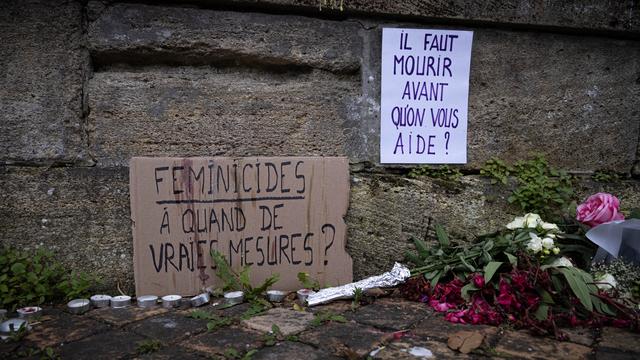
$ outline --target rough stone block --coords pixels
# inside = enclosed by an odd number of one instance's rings
[[[58,259],[70,269],[98,274],[109,289],[115,289],[118,282],[124,291],[131,289],[133,280],[132,245],[128,189],[128,168],[70,168],[64,167],[52,168],[0,166],[0,203],[0,238],[3,244],[13,246],[27,251],[42,247],[52,250]]]
[[[355,358],[363,358],[383,341],[384,333],[378,330],[358,324],[354,322],[342,323],[332,323],[312,329],[303,333],[299,336],[302,342],[310,344],[329,352],[337,356],[347,357],[349,355]]]
[[[232,349],[243,354],[262,345],[261,335],[257,332],[235,327],[225,327],[214,332],[208,332],[185,340],[181,345],[195,351],[207,354],[210,356],[214,354],[223,355],[227,350]]]
[[[591,359],[592,348],[586,346],[568,342],[550,342],[539,337],[535,337],[524,331],[506,331],[499,339],[498,343],[495,347],[495,351],[503,356],[525,359],[556,359],[560,358],[575,359]]]
[[[346,221],[348,226],[347,249],[354,261],[354,278],[359,279],[367,276],[376,275],[391,269],[395,261],[403,262],[406,250],[413,249],[412,237],[423,238],[427,229],[428,217],[432,218],[432,227],[437,223],[443,225],[453,238],[472,240],[475,235],[495,231],[510,221],[517,213],[505,206],[508,193],[501,192],[499,188],[478,177],[466,176],[455,182],[427,178],[409,179],[394,175],[369,175],[361,173],[352,176],[350,207],[348,211]]]
[[[206,320],[193,319],[177,313],[171,313],[146,319],[131,325],[128,329],[136,333],[155,339],[159,340],[164,344],[168,344],[176,342],[186,337],[206,331]]]
[[[343,16],[352,14],[420,18],[433,21],[434,18],[441,20],[466,20],[539,27],[564,28],[575,31],[586,29],[605,32],[616,31],[632,33],[640,33],[640,13],[633,0],[614,1],[586,0],[556,0],[543,2],[530,0],[484,1],[452,0],[393,1],[381,0],[319,1],[315,0],[229,0],[232,2],[244,4],[254,4],[263,8],[284,6],[297,8],[303,11]],[[193,0],[180,0],[186,3]]]
[[[139,342],[144,341],[144,337],[138,335],[125,332],[115,331],[110,331],[86,338],[82,340],[68,344],[60,348],[60,357],[64,359],[77,359],[81,360],[86,359],[113,359],[126,358],[136,353]]]
[[[29,1],[10,0],[0,2],[0,110],[0,163],[48,163],[81,161],[85,158],[86,146],[82,116],[83,79],[86,75],[89,62],[88,52],[84,48],[81,2],[57,1]]]
[[[127,165],[131,156],[281,156],[285,155],[326,156],[344,155],[345,136],[340,131],[342,123],[347,116],[345,106],[355,96],[357,84],[351,77],[338,76],[319,71],[307,73],[284,73],[280,74],[200,67],[196,68],[157,68],[140,71],[119,71],[97,72],[89,83],[91,139],[93,153],[101,166]]]
[[[386,330],[404,330],[409,328],[413,325],[431,314],[432,310],[429,309],[426,304],[407,301],[402,299],[392,298],[385,298],[377,301],[373,304],[360,308],[353,312],[345,313],[346,319],[352,319],[359,323]]]
[[[327,353],[308,345],[298,342],[287,342],[276,343],[274,346],[264,347],[254,354],[251,358],[255,360],[270,360],[293,359],[320,360],[336,360],[341,358],[330,355]]]
[[[224,63],[239,64],[313,67],[338,72],[354,72],[358,70],[361,44],[358,32],[361,28],[357,23],[329,21],[293,16],[285,16],[208,10],[199,8],[152,6],[132,4],[116,4],[107,7],[89,27],[89,44],[94,63],[133,62],[151,63],[155,62],[187,64],[201,64]]]
[[[286,336],[298,333],[306,329],[314,317],[311,313],[297,311],[281,308],[274,308],[267,311],[265,314],[253,317],[242,322],[247,327],[259,331],[267,333],[272,331],[272,326],[277,325],[283,335]]]

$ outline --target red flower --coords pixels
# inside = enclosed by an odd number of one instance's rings
[[[484,276],[481,274],[475,274],[472,279],[474,284],[476,288],[481,289],[484,287],[485,283]]]

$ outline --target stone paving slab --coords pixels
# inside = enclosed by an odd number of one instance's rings
[[[261,339],[261,335],[257,332],[235,326],[227,327],[211,332],[207,332],[183,341],[180,345],[195,351],[207,354],[214,354],[223,355],[229,349],[233,349],[241,354],[243,354],[253,349],[259,348],[263,343]]]
[[[452,350],[447,347],[446,343],[435,341],[427,341],[422,339],[407,337],[390,343],[377,349],[369,354],[373,359],[394,360],[415,360],[423,358],[448,359],[469,359],[473,357],[460,353]]]
[[[599,342],[596,354],[596,359],[640,359],[640,334],[636,333],[630,333],[624,330],[613,328],[605,328],[602,332],[600,342]]]
[[[267,333],[272,331],[272,326],[277,325],[282,335],[286,336],[299,333],[307,328],[314,317],[311,313],[281,308],[274,308],[267,311],[265,314],[256,316],[242,321],[242,324],[249,328],[262,332]]]
[[[177,346],[170,346],[161,350],[136,357],[136,359],[140,359],[171,360],[177,359],[190,360],[199,360],[208,358],[202,354],[196,353],[189,349],[183,347]]]
[[[385,335],[385,333],[372,327],[366,326],[352,321],[345,323],[329,322],[329,323],[301,333],[299,337],[300,341],[313,345],[321,349],[332,349],[332,353],[337,356],[345,356],[349,357],[353,356],[360,357],[364,357],[381,343]]]
[[[415,324],[413,329],[411,329],[411,333],[418,337],[428,340],[437,340],[447,342],[449,335],[461,331],[480,331],[495,332],[496,328],[491,326],[481,325],[473,325],[452,323],[445,320],[441,314],[435,314],[424,318]]]
[[[106,308],[95,309],[88,313],[88,316],[108,323],[119,327],[153,316],[166,313],[168,309],[159,307],[151,308],[142,308],[134,306],[118,309]]]
[[[47,316],[48,320],[43,317],[40,322],[32,324],[32,331],[25,336],[25,341],[38,348],[53,347],[65,343],[69,343],[109,329],[108,325],[84,316],[77,316],[64,313],[60,313],[55,316]]]
[[[341,359],[329,353],[306,344],[298,342],[293,342],[285,341],[269,347],[265,347],[261,349],[252,356],[251,360],[272,360],[293,359],[316,360],[322,360],[326,359],[330,360]]]
[[[144,320],[135,323],[127,327],[127,329],[141,335],[162,341],[163,344],[169,344],[177,342],[189,336],[206,331],[207,320],[196,319],[190,318],[180,313],[170,313],[148,318]]]
[[[381,299],[370,305],[358,308],[353,312],[345,312],[344,316],[348,319],[352,319],[359,323],[372,326],[386,330],[399,330],[408,329],[434,312],[428,308],[425,304],[400,299],[390,298]]]
[[[115,331],[115,330],[89,337],[84,339],[64,346],[59,349],[59,354],[62,359],[75,359],[84,360],[88,359],[97,360],[103,359],[108,360],[118,359],[136,354],[139,342],[144,340],[143,336],[123,331]]]
[[[505,357],[512,357],[526,359],[589,359],[592,355],[592,349],[589,347],[569,342],[551,341],[547,338],[537,337],[530,336],[526,331],[516,331],[508,330],[499,336],[499,340],[494,350],[499,355]]]

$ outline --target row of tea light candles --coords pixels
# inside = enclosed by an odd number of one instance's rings
[[[105,295],[94,295],[89,299],[78,299],[70,301],[67,305],[70,312],[76,314],[80,314],[89,310],[92,305],[96,308],[108,307],[117,308],[124,308],[130,306],[132,298],[126,295],[113,296]],[[223,294],[227,305],[233,305],[243,303],[245,294],[241,291],[234,291]],[[162,307],[167,308],[173,308],[178,307],[183,300],[181,295],[166,295],[161,298]],[[137,303],[139,307],[144,308],[154,307],[158,304],[158,296],[152,295],[145,295],[137,298]],[[190,299],[189,304],[193,307],[198,307],[209,303],[210,299],[209,293],[205,292]],[[277,290],[270,290],[266,292],[268,300],[274,302],[281,302],[286,296],[288,292]],[[296,292],[299,300],[303,305],[308,296],[314,292],[308,289],[302,289]]]
[[[92,305],[96,308],[112,307],[113,308],[125,308],[131,305],[132,297],[125,295],[113,296],[98,294],[90,297],[90,299],[76,299],[68,302],[67,307],[70,313],[81,314],[89,310]],[[15,332],[23,326],[29,327],[27,320],[39,317],[42,313],[42,308],[35,306],[21,308],[16,310],[20,319],[10,319],[0,324],[0,333],[3,338],[10,333]],[[235,305],[244,302],[244,293],[241,291],[234,291],[223,294],[227,305]],[[183,299],[181,295],[166,295],[161,298],[163,308],[173,308],[178,307]],[[137,298],[137,303],[140,308],[151,308],[158,304],[158,296],[152,295],[145,295]],[[209,303],[210,299],[209,293],[206,292],[189,299],[189,304],[193,307],[198,307]],[[274,302],[282,302],[289,292],[277,290],[270,290],[266,292],[267,300]],[[308,296],[315,292],[307,288],[296,291],[299,302],[304,305]],[[6,310],[0,309],[0,321],[7,315]]]

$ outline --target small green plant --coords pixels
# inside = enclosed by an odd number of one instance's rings
[[[449,167],[448,165],[444,165],[437,167],[432,167],[427,165],[414,167],[407,175],[410,178],[416,178],[421,176],[425,176],[437,179],[452,181],[456,181],[460,179],[463,175],[458,169]]]
[[[518,184],[507,200],[511,203],[517,205],[522,211],[527,213],[532,212],[548,218],[554,218],[571,204],[574,193],[572,179],[567,173],[550,167],[543,155],[536,155],[532,160],[518,161],[512,166],[508,166],[502,161],[495,159],[489,160],[481,170],[481,174],[492,178],[493,183],[498,182],[506,184],[509,176],[513,176]]]
[[[327,322],[333,321],[336,322],[343,323],[347,322],[346,318],[344,316],[330,312],[320,312],[315,314],[313,319],[310,323],[312,327],[317,327]]]
[[[219,328],[227,326],[233,324],[233,319],[222,316],[217,315],[203,310],[197,309],[199,310],[194,310],[190,312],[187,316],[191,318],[196,319],[209,320],[207,324],[207,331],[213,331]]]
[[[271,332],[268,333],[263,336],[263,340],[266,346],[274,346],[277,342],[282,340],[284,338],[282,333],[279,327],[275,324],[274,325],[273,323]]]
[[[88,290],[94,286],[99,281],[95,277],[82,273],[73,272],[69,273],[60,263],[56,261],[52,253],[43,249],[37,249],[35,253],[8,248],[2,248],[0,252],[0,307],[14,310],[18,307],[36,305],[46,302],[63,300],[82,295],[90,294]]]
[[[272,307],[272,305],[267,301],[263,299],[255,299],[254,301],[250,302],[250,306],[241,316],[242,319],[245,320],[260,314]]]
[[[595,181],[604,183],[617,181],[621,179],[621,176],[617,173],[613,171],[605,170],[597,170],[592,174],[591,178]]]
[[[136,353],[139,355],[152,353],[156,352],[161,349],[162,345],[161,341],[154,339],[149,339],[137,342]]]
[[[315,279],[311,278],[309,274],[305,272],[300,272],[296,275],[303,288],[310,289],[317,291],[320,289],[320,283]]]
[[[492,158],[486,162],[480,170],[480,174],[484,176],[490,177],[493,184],[499,182],[505,185],[507,184],[510,173],[510,169],[508,165],[503,161],[496,158]]]
[[[266,279],[263,283],[256,287],[252,287],[250,279],[250,266],[244,266],[240,273],[236,273],[229,265],[224,256],[218,251],[212,249],[211,254],[212,258],[216,266],[216,275],[224,282],[222,287],[224,291],[235,290],[239,290],[244,292],[244,297],[250,302],[261,298],[262,294],[272,286],[279,280],[279,274],[273,274]]]
[[[363,297],[364,293],[362,288],[355,287],[354,289],[353,296],[353,300],[351,306],[352,311],[354,311],[359,307]]]

